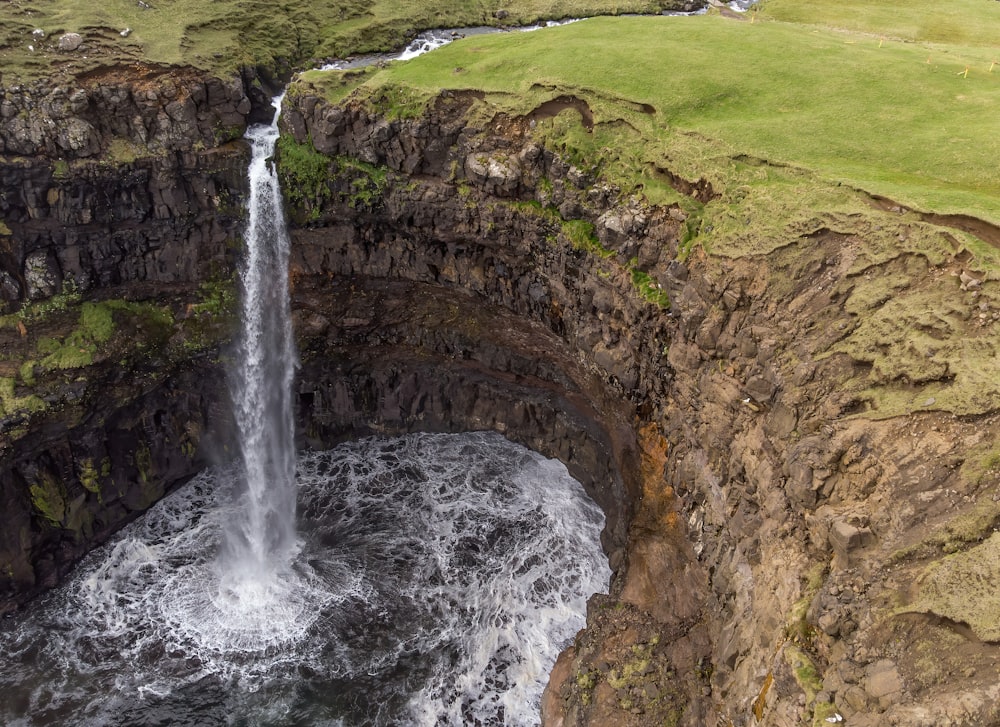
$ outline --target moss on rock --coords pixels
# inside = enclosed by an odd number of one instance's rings
[[[42,473],[37,480],[28,487],[34,509],[38,512],[51,524],[57,527],[61,527],[66,515],[66,493],[62,486],[54,477],[47,473]]]
[[[967,551],[947,556],[930,564],[917,579],[918,586],[917,595],[909,605],[899,609],[900,613],[930,613],[953,621],[967,624],[981,641],[1000,642],[1000,589],[996,588],[1000,580],[1000,533],[995,533],[981,545]]]

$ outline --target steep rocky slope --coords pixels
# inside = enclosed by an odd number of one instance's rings
[[[166,489],[201,469],[226,440],[225,384],[218,362],[220,345],[228,336],[233,289],[232,272],[240,242],[247,150],[238,140],[257,99],[267,95],[248,79],[223,81],[184,69],[136,68],[89,75],[73,87],[36,85],[5,90],[0,115],[0,296],[11,311],[0,319],[0,452],[3,458],[0,486],[5,525],[0,531],[0,612],[55,583],[81,555],[161,497]],[[218,447],[208,444],[219,431]]]
[[[991,533],[997,520],[996,418],[987,391],[978,411],[942,411],[917,381],[879,376],[857,342],[872,321],[932,288],[950,301],[944,325],[926,321],[927,331],[944,346],[955,335],[995,345],[996,282],[968,272],[969,254],[956,249],[937,257],[904,251],[873,261],[865,236],[824,229],[783,240],[768,254],[730,258],[697,252],[679,260],[683,211],[648,207],[570,164],[532,138],[532,115],[482,122],[481,95],[445,93],[419,119],[388,119],[353,101],[336,108],[307,94],[295,98],[284,124],[303,148],[286,147],[282,167],[297,228],[293,269],[304,348],[303,417],[322,431],[350,431],[336,412],[366,410],[365,426],[391,429],[446,425],[499,427],[587,473],[593,458],[567,447],[530,396],[519,396],[514,422],[467,393],[458,374],[430,395],[418,382],[431,370],[525,379],[523,357],[495,354],[513,325],[536,362],[555,358],[543,380],[590,400],[623,481],[605,541],[616,575],[609,595],[592,600],[587,629],[557,664],[545,703],[546,724],[802,724],[841,713],[853,724],[987,724],[995,719],[996,651],[987,624],[996,602],[976,584],[994,573]],[[921,398],[913,414],[886,418],[878,409],[882,389]],[[328,351],[360,346],[371,347],[362,367],[331,365]],[[381,305],[402,290],[414,325],[385,319]],[[906,359],[911,341],[883,333],[879,356]],[[608,481],[589,472],[590,490],[606,504]],[[905,236],[898,209],[877,219]],[[318,184],[305,179],[306,159],[324,171]],[[502,322],[485,326],[479,316],[498,307]],[[338,291],[333,309],[320,302],[329,288]],[[678,179],[678,185],[693,195],[705,188]],[[957,595],[967,589],[983,594],[978,602]],[[943,373],[945,382],[965,375],[957,368]],[[875,285],[896,293],[871,298]]]
[[[409,120],[353,100],[337,107],[304,91],[290,100],[279,163],[294,225],[294,308],[303,364],[297,385],[303,445],[318,446],[369,431],[495,429],[567,463],[609,515],[603,542],[616,575],[607,595],[594,596],[583,632],[558,662],[544,703],[546,724],[810,724],[839,712],[853,725],[970,725],[997,723],[996,548],[998,465],[995,379],[999,285],[967,246],[918,214],[877,199],[863,224],[811,209],[816,224],[789,231],[752,255],[720,246],[689,249],[688,213],[681,206],[651,207],[534,135],[539,125],[563,111],[586,128],[586,101],[554,91],[550,100],[527,115],[483,114],[482,94],[448,92]],[[79,89],[7,90],[2,110],[0,292],[16,311],[3,325],[0,609],[10,608],[59,578],[79,555],[215,456],[225,456],[225,387],[218,358],[226,333],[246,152],[236,139],[266,95],[252,79],[219,82],[192,72],[143,69],[84,80]],[[686,179],[665,166],[658,174],[701,205],[725,193],[702,179]],[[931,235],[938,247],[908,244]]]

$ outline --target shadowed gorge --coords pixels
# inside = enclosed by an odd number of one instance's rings
[[[820,725],[839,716],[852,725],[980,725],[1000,720],[994,582],[997,574],[1000,278],[996,242],[996,116],[965,111],[990,107],[997,97],[996,43],[961,24],[1000,28],[995,9],[957,2],[955,33],[929,39],[919,23],[934,9],[922,1],[887,18],[884,2],[809,10],[806,0],[773,0],[745,15],[728,10],[693,18],[600,18],[533,33],[470,37],[415,60],[359,70],[302,72],[289,85],[274,159],[290,224],[289,300],[300,363],[292,389],[297,447],[317,453],[370,435],[492,431],[563,463],[605,515],[600,541],[612,576],[586,604],[586,629],[563,642],[540,706],[545,725]],[[0,171],[0,344],[0,507],[0,610],[31,612],[33,596],[66,578],[79,558],[172,490],[200,499],[204,480],[185,481],[236,452],[223,372],[232,351],[248,151],[239,138],[250,121],[264,117],[279,62],[230,74],[213,64],[87,72],[79,86],[4,85]],[[310,528],[339,520],[334,506],[316,494]],[[529,525],[513,518],[482,541],[510,540]],[[754,73],[735,72],[731,58],[754,58]],[[337,40],[368,32],[348,18]],[[489,549],[478,544],[462,553],[471,563]],[[384,558],[413,565],[387,545]],[[440,719],[459,725],[469,712]]]

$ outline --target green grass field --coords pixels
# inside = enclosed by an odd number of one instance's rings
[[[904,4],[863,0],[842,0],[836,3],[808,2],[801,0],[767,0],[761,6],[761,16],[785,22],[839,29],[906,41],[992,48],[995,53],[1000,43],[1000,28],[997,24],[998,9],[992,0],[950,0],[946,3],[923,0],[913,0]]]
[[[470,38],[408,63],[398,64],[366,81],[369,87],[395,83],[433,93],[442,88],[478,88],[494,93],[493,106],[524,114],[547,95],[571,92],[589,101],[599,123],[627,122],[641,137],[645,163],[676,166],[696,177],[713,167],[702,155],[752,158],[808,169],[830,182],[854,186],[927,211],[971,214],[1000,224],[1000,65],[989,71],[996,48],[978,45],[942,46],[883,39],[871,33],[855,33],[766,19],[751,23],[715,16],[688,18],[600,18],[534,33]],[[1000,3],[987,18],[1000,28]],[[652,105],[655,115],[633,111],[636,104]],[[685,135],[696,134],[704,143],[692,145]]]
[[[415,3],[405,0],[279,0],[148,0],[143,8],[136,0],[7,0],[0,4],[0,73],[3,85],[52,75],[58,68],[75,75],[97,66],[137,60],[163,64],[188,65],[217,72],[230,72],[241,66],[261,65],[277,70],[308,67],[313,61],[363,52],[398,48],[423,29],[498,23],[495,13],[502,9],[507,13],[506,24],[525,24],[541,19],[630,12],[654,13],[677,4],[677,0],[429,0]],[[63,54],[54,49],[55,41],[64,32],[80,32],[87,41],[79,53]],[[47,34],[43,40],[31,35],[36,27]],[[125,38],[118,34],[127,27],[133,31]]]

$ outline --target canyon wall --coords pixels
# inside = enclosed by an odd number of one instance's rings
[[[928,525],[959,522],[988,497],[995,469],[973,479],[959,471],[969,452],[995,442],[996,419],[990,412],[963,417],[941,410],[882,420],[852,384],[872,373],[871,361],[841,353],[836,346],[865,322],[848,302],[862,281],[908,273],[957,289],[960,326],[973,336],[997,316],[966,291],[962,254],[940,262],[906,251],[868,264],[864,238],[826,229],[794,237],[767,255],[731,258],[678,251],[683,211],[649,207],[561,158],[532,139],[533,115],[472,123],[477,94],[443,92],[418,119],[392,119],[355,102],[334,106],[306,94],[292,99],[283,124],[303,151],[325,155],[323,183],[309,185],[294,158],[278,158],[296,227],[293,275],[297,290],[339,290],[336,322],[316,302],[323,294],[296,294],[304,347],[303,417],[314,424],[338,406],[369,410],[365,422],[391,429],[423,427],[425,394],[416,383],[430,371],[488,367],[507,376],[521,364],[494,356],[496,331],[477,324],[473,310],[492,308],[512,312],[532,349],[557,353],[555,380],[568,376],[598,414],[610,400],[616,417],[600,419],[618,444],[609,450],[624,480],[625,506],[610,511],[611,536],[604,538],[615,574],[609,595],[592,599],[587,629],[561,657],[545,699],[545,724],[817,724],[840,713],[856,724],[974,724],[997,717],[992,701],[995,647],[917,603],[909,583],[927,563],[905,548],[926,541]],[[404,306],[420,311],[428,298],[453,300],[447,313],[417,314],[418,326],[382,331],[370,297],[390,299],[394,288],[406,291]],[[363,367],[330,380],[324,350],[345,336],[377,351]],[[457,396],[471,426],[504,428],[492,418],[465,393]],[[986,540],[997,514],[989,510],[968,533],[967,547]],[[959,641],[962,655],[940,665],[920,656]],[[523,438],[583,471],[570,448],[545,446],[528,433]],[[712,192],[703,182],[672,177],[679,191],[693,196]],[[608,500],[590,474],[590,490],[602,504]],[[563,98],[560,103],[579,110],[585,101]]]
[[[10,609],[61,578],[83,554],[216,457],[224,457],[228,419],[224,377],[217,359],[230,327],[228,302],[233,296],[233,269],[240,249],[248,151],[240,141],[256,97],[267,96],[249,79],[218,80],[191,71],[137,67],[92,74],[73,87],[13,87],[0,91],[0,300],[11,310],[0,327],[0,456],[0,499],[5,525],[0,531],[0,613]]]
[[[564,462],[608,513],[603,542],[615,575],[608,592],[590,600],[587,627],[560,657],[545,698],[545,724],[794,725],[841,713],[853,724],[987,724],[997,719],[996,635],[979,626],[983,616],[929,600],[911,582],[935,582],[928,562],[953,553],[972,575],[990,565],[996,465],[971,478],[961,469],[999,433],[995,413],[956,415],[928,404],[919,414],[882,419],[856,391],[873,364],[836,347],[865,321],[848,303],[861,278],[952,287],[957,324],[940,336],[977,335],[996,320],[963,279],[963,255],[937,260],[907,251],[865,263],[865,239],[825,229],[791,238],[767,254],[729,258],[680,248],[685,212],[648,206],[532,139],[532,116],[470,122],[475,93],[444,93],[418,118],[392,119],[355,104],[336,106],[305,94],[289,99],[278,162],[293,224],[293,308],[302,361],[297,383],[301,444],[318,447],[364,433],[492,428]],[[237,139],[247,121],[266,111],[266,94],[252,78],[214,82],[186,72],[135,83],[104,74],[78,91],[6,90],[1,110],[0,295],[23,315],[2,329],[4,405],[0,499],[6,510],[0,545],[0,611],[13,607],[59,578],[83,552],[214,458],[226,456],[227,407],[220,355],[230,328],[224,299],[238,249],[246,151]],[[88,331],[82,306],[112,301],[109,339]],[[705,183],[672,177],[682,194],[709,195]],[[56,360],[49,339],[87,355]]]

